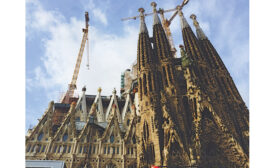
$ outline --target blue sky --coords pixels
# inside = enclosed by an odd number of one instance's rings
[[[120,89],[120,75],[125,69],[129,68],[136,58],[138,32],[139,30],[139,20],[121,21],[121,18],[138,15],[138,8],[143,7],[147,13],[153,11],[150,5],[151,1],[141,0],[118,0],[120,1],[102,0],[61,0],[55,1],[45,0],[41,1],[31,0],[26,0],[26,129],[37,124],[38,120],[43,114],[51,100],[57,101],[61,93],[66,91],[72,76],[82,36],[82,29],[84,26],[84,12],[88,11],[90,15],[90,27],[89,31],[90,49],[90,71],[85,66],[87,62],[86,51],[84,53],[81,67],[77,84],[79,92],[85,84],[87,88],[87,94],[95,94],[99,86],[101,85],[103,94],[110,95],[113,88]],[[248,0],[203,0],[190,0],[186,7],[182,10],[192,28],[194,27],[189,16],[193,13],[197,15],[197,19],[200,25],[222,58],[245,102],[249,107],[249,4]],[[176,46],[183,43],[181,36],[180,25],[178,15],[173,21],[171,25],[172,35]],[[182,0],[156,0],[157,8],[171,9],[182,3]],[[148,16],[146,22],[150,36],[152,34],[152,17]],[[170,17],[172,13],[170,13],[165,16]]]

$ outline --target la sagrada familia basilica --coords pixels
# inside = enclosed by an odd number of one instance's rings
[[[69,103],[51,102],[36,126],[28,131],[26,138],[26,160],[57,161],[63,161],[64,167],[71,168],[147,168],[154,166],[165,166],[171,168],[196,167],[201,168],[249,168],[249,112],[228,71],[218,53],[201,28],[194,14],[190,16],[197,33],[192,32],[191,26],[183,14],[181,5],[177,7],[177,13],[179,17],[181,26],[183,45],[180,45],[181,58],[176,58],[163,22],[159,17],[165,11],[156,9],[157,4],[152,2],[153,12],[153,34],[149,35],[145,20],[146,15],[143,7],[139,9],[140,30],[138,35],[137,60],[131,69],[127,69],[122,76],[122,86],[119,97],[114,89],[111,96],[102,96],[100,87],[96,95],[87,95],[85,86],[82,90],[82,94],[78,97],[70,97]]]

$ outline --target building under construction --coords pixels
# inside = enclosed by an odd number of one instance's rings
[[[26,160],[62,160],[67,168],[116,168],[149,168],[153,166],[176,168],[180,168],[189,166],[203,168],[249,168],[249,112],[230,75],[219,55],[199,25],[194,14],[190,16],[196,29],[196,36],[182,12],[182,8],[188,1],[172,10],[156,10],[157,3],[151,3],[154,11],[150,14],[146,14],[143,8],[139,9],[140,15],[131,18],[140,18],[140,31],[138,36],[137,61],[133,66],[122,74],[120,96],[114,89],[111,96],[102,96],[100,87],[96,95],[85,95],[86,87],[83,87],[81,96],[77,98],[73,97],[74,81],[70,84],[67,92],[61,102],[50,102],[48,107],[36,126],[28,131],[26,138]],[[181,58],[174,57],[176,51],[171,36],[169,25],[176,15],[180,18],[183,43],[180,47]],[[145,21],[145,17],[153,14],[153,34],[149,35]],[[83,28],[83,38],[81,47],[85,46],[88,16],[86,15],[86,30]],[[171,19],[165,19],[164,12],[175,12]],[[74,74],[73,81],[77,79],[78,70]],[[76,70],[81,65],[76,64]]]

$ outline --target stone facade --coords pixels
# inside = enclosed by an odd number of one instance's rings
[[[133,65],[132,70],[125,70],[124,87],[121,91],[121,97],[117,97],[115,89],[111,97],[101,96],[101,88],[96,95],[85,95],[86,88],[83,88],[82,96],[78,98],[71,98],[71,104],[66,104],[50,102],[49,106],[36,127],[29,131],[26,137],[26,160],[64,160],[67,168],[90,167],[119,167],[132,168],[137,167],[148,168],[153,165],[160,166],[166,166],[171,168],[189,166],[204,168],[249,168],[249,112],[230,75],[214,47],[200,27],[195,15],[190,16],[196,29],[196,36],[181,11],[181,7],[177,8],[181,23],[182,36],[184,45],[181,45],[181,58],[174,57],[167,37],[160,21],[156,8],[156,3],[152,3],[153,9],[153,37],[149,36],[145,20],[144,9],[140,7],[140,29],[138,41],[137,63]]]

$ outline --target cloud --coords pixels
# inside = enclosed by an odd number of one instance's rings
[[[93,8],[92,13],[95,17],[95,20],[96,18],[99,22],[100,21],[105,25],[107,25],[108,24],[106,16],[100,9],[94,9]]]
[[[36,67],[34,72],[35,78],[26,80],[33,86],[41,87],[49,90],[62,90],[66,91],[68,85],[72,77],[75,64],[79,51],[82,35],[82,28],[85,24],[84,22],[75,18],[70,18],[68,22],[64,21],[63,16],[53,18],[55,11],[45,11],[41,6],[33,12],[31,22],[32,27],[32,31],[43,31],[49,35],[43,39],[43,47],[45,51],[41,58],[43,65]],[[138,29],[124,24],[123,32],[120,36],[113,34],[107,34],[95,27],[91,26],[89,30],[90,58],[90,70],[86,69],[87,58],[86,51],[84,51],[80,70],[77,83],[79,93],[85,84],[87,87],[87,93],[96,94],[97,89],[100,85],[103,90],[103,94],[111,94],[114,87],[118,90],[120,89],[120,75],[125,69],[130,68],[131,63],[136,59],[136,49],[138,33]],[[44,16],[43,20],[42,22],[35,16]],[[47,28],[41,29],[46,23],[48,23]],[[58,94],[54,94],[56,98]]]

